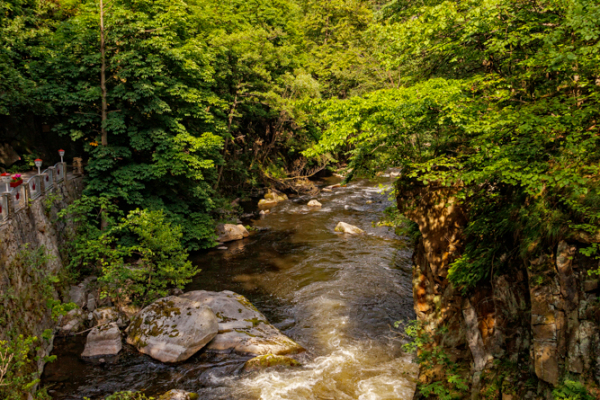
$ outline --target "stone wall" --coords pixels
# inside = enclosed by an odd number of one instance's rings
[[[40,338],[45,329],[53,329],[55,325],[46,303],[49,296],[59,299],[59,295],[48,283],[49,276],[59,276],[63,266],[63,256],[60,251],[73,229],[71,223],[57,220],[57,213],[66,207],[81,195],[83,188],[83,177],[68,177],[50,192],[32,201],[27,206],[11,216],[7,222],[0,226],[0,315],[0,339],[6,339],[15,334],[22,334],[26,336],[38,336],[38,344],[41,348],[39,352],[40,359],[38,369],[43,367],[43,357],[51,351],[52,341]],[[24,255],[23,251],[29,254],[41,248],[45,249],[46,257],[42,265],[36,265]]]
[[[581,255],[578,250],[584,243],[562,240],[555,248],[547,249],[546,254],[525,264],[517,262],[507,271],[463,295],[447,279],[449,266],[460,254],[465,243],[461,233],[467,221],[464,206],[459,205],[454,196],[457,189],[420,185],[416,182],[404,182],[398,185],[398,204],[407,217],[418,224],[422,234],[417,243],[414,255],[413,290],[417,317],[423,324],[423,328],[446,353],[452,361],[467,367],[470,384],[470,398],[519,399],[552,399],[551,391],[567,376],[580,377],[592,387],[600,384],[600,310],[598,280],[588,274],[589,269],[598,268],[598,262]],[[443,379],[444,369],[433,369],[422,371],[420,379],[423,384]]]

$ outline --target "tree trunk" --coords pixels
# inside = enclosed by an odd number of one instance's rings
[[[101,110],[101,140],[102,146],[107,146],[107,133],[106,129],[107,111],[107,100],[106,77],[105,43],[104,11],[104,7],[103,0],[100,0],[100,42],[101,64],[101,74],[100,78],[101,90],[102,103]]]
[[[230,133],[232,122],[237,104],[237,95],[236,95],[228,117],[228,132]],[[218,176],[214,189],[217,190],[223,173],[225,164],[223,164],[222,166],[221,164],[218,174]],[[229,137],[228,139],[227,137],[224,145],[223,154],[224,161],[226,162],[225,158],[227,153],[227,149],[229,141]]]
[[[102,146],[107,146],[107,133],[106,129],[107,111],[107,101],[106,78],[105,42],[104,12],[104,7],[103,0],[100,0],[100,42],[101,64],[100,84],[101,86],[101,142]],[[101,207],[101,230],[106,230],[108,226],[108,222],[106,216],[106,211]]]

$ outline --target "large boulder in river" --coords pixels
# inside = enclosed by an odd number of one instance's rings
[[[310,200],[307,205],[309,207],[317,208],[322,206],[322,204],[316,200],[312,199],[314,200]]]
[[[232,350],[239,353],[260,355],[273,354],[277,355],[298,353],[304,351],[302,347],[286,336],[268,322],[265,316],[261,313],[243,296],[230,291],[215,292],[201,291],[193,291],[180,296],[211,308],[219,321],[218,335],[207,346],[207,350],[224,351]]]
[[[337,232],[340,232],[350,234],[359,234],[364,233],[364,231],[357,227],[343,222],[339,222],[337,226],[333,229]]]
[[[121,333],[116,322],[112,322],[105,325],[101,325],[92,329],[88,335],[83,353],[80,355],[83,357],[110,356],[118,355],[122,348],[122,342]]]
[[[127,330],[128,334],[127,342],[133,345],[141,352],[163,362],[178,362],[186,360],[202,348],[216,336],[219,329],[218,321],[212,310],[199,301],[179,296],[169,296],[156,301],[142,310],[135,318]]]
[[[236,240],[240,240],[244,238],[249,236],[248,230],[241,224],[237,225],[231,224],[222,224],[217,226],[218,242],[222,243]]]

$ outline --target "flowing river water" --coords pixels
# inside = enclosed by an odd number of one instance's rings
[[[326,400],[373,400],[412,400],[418,368],[402,350],[403,339],[392,323],[414,318],[411,278],[411,250],[404,239],[396,236],[390,228],[374,226],[390,203],[381,188],[391,183],[391,178],[382,177],[372,180],[359,180],[330,192],[323,192],[317,197],[323,207],[313,211],[306,206],[309,198],[295,198],[279,204],[267,215],[251,223],[259,231],[243,240],[226,244],[227,250],[212,250],[195,256],[194,261],[203,270],[185,290],[231,290],[244,295],[279,329],[308,350],[300,357],[303,367],[240,374],[241,365],[251,357],[233,354],[209,354],[202,351],[185,362],[174,365],[163,364],[139,353],[127,344],[115,362],[96,364],[82,361],[79,356],[83,349],[86,335],[56,340],[55,345],[56,362],[47,365],[43,380],[54,399],[72,400],[85,398],[99,399],[120,390],[143,390],[149,395],[161,394],[170,389],[182,389],[199,393],[201,400],[233,399],[240,400]],[[367,234],[354,236],[335,233],[333,228],[340,220],[364,229]],[[335,178],[328,178],[326,184],[334,183]]]

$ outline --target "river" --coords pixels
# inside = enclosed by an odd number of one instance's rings
[[[244,295],[279,329],[308,350],[300,357],[303,367],[242,374],[238,371],[249,357],[232,354],[209,354],[202,351],[185,362],[177,365],[166,365],[140,354],[127,345],[114,363],[96,365],[79,359],[86,335],[56,340],[54,353],[59,359],[47,365],[43,380],[53,398],[61,400],[100,399],[119,390],[143,390],[151,396],[176,388],[199,393],[202,400],[232,399],[241,400],[326,400],[365,400],[412,400],[418,368],[402,350],[403,338],[393,326],[394,321],[414,319],[411,279],[411,251],[406,240],[395,235],[390,228],[374,226],[390,203],[383,189],[391,184],[391,178],[385,176],[370,180],[359,180],[330,192],[322,192],[317,198],[324,206],[314,211],[305,206],[309,198],[295,198],[277,205],[270,213],[251,223],[258,231],[246,239],[226,244],[227,250],[213,250],[194,255],[193,260],[203,270],[185,290],[231,290]],[[333,228],[340,220],[366,230],[366,235],[351,236],[335,233]],[[327,178],[322,184],[334,183],[336,178]]]

